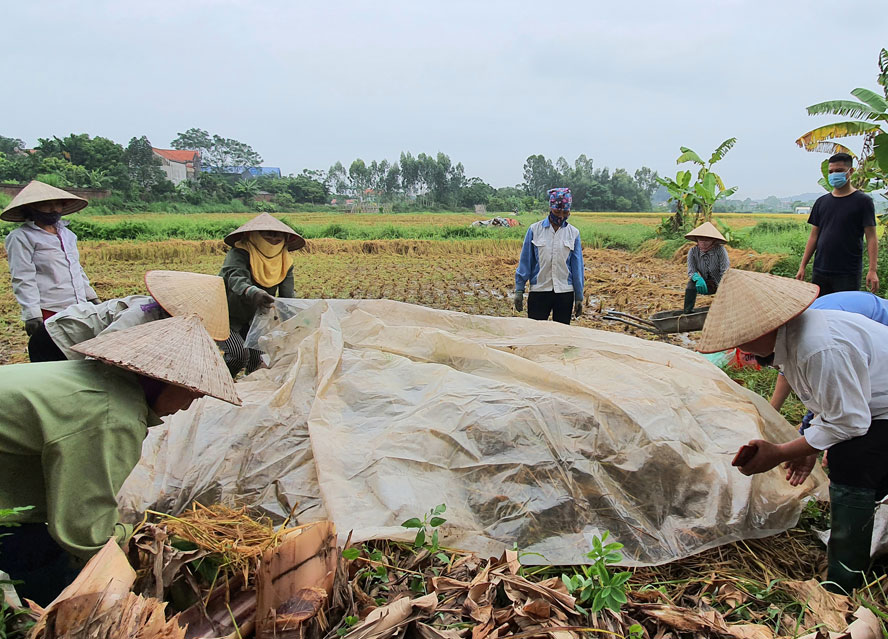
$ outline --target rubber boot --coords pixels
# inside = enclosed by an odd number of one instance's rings
[[[683,310],[686,315],[693,311],[696,300],[697,294],[696,288],[693,281],[691,281],[686,288],[684,300],[684,308]]]
[[[870,563],[870,551],[872,539],[875,503],[875,490],[855,487],[832,483],[829,488],[831,505],[831,528],[828,546],[828,565],[827,582],[823,587],[832,592],[850,595],[854,589],[862,584],[864,575]]]

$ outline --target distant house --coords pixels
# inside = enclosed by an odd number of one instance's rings
[[[797,206],[799,207],[795,207],[795,214],[802,215],[810,215],[811,211],[811,207],[805,206]]]
[[[276,167],[255,167],[233,166],[231,167],[220,167],[222,168],[206,167],[201,168],[203,172],[221,174],[234,180],[245,180],[254,179],[263,176],[271,176],[281,178],[282,176],[280,168]]]
[[[194,179],[195,175],[201,170],[200,161],[200,155],[199,151],[191,150],[178,150],[151,148],[155,156],[161,158],[161,168],[164,172],[167,178],[176,185],[187,179]]]

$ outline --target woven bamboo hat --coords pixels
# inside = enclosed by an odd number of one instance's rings
[[[152,270],[145,273],[145,283],[150,294],[164,310],[172,316],[178,316],[194,313],[201,318],[207,331],[214,340],[219,341],[228,339],[230,332],[227,299],[224,280],[218,276],[187,272]]]
[[[31,205],[43,202],[58,201],[63,201],[62,216],[81,210],[88,205],[88,201],[80,197],[34,179],[20,191],[0,215],[1,220],[13,222],[23,222],[29,219],[28,209]]]
[[[238,240],[242,239],[242,236],[253,231],[273,231],[285,234],[288,252],[300,249],[305,245],[305,240],[300,235],[296,233],[287,225],[267,213],[262,213],[227,235],[224,239],[225,243],[233,247]]]
[[[705,222],[685,235],[685,238],[692,240],[700,239],[712,239],[725,244],[727,241],[717,228],[711,222]]]
[[[96,337],[73,346],[73,350],[109,364],[222,400],[237,405],[241,404],[236,392],[234,383],[219,350],[196,313],[150,322]]]
[[[781,326],[800,314],[814,302],[819,292],[819,286],[810,283],[763,273],[732,269],[726,272],[719,286],[707,316],[697,350],[703,353],[717,352],[752,341]]]

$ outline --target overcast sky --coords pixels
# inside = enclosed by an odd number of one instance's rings
[[[400,151],[446,153],[464,165],[468,176],[478,176],[497,187],[521,183],[524,158],[535,153],[572,160],[584,152],[600,167],[649,168],[672,175],[681,144],[707,155],[723,140],[734,135],[739,141],[718,170],[741,198],[816,192],[821,155],[804,153],[793,142],[801,134],[831,119],[805,115],[806,105],[846,97],[858,85],[876,90],[877,53],[888,41],[886,0],[833,1],[643,0],[565,2],[381,0],[375,2],[203,0],[3,2],[3,68],[6,73],[0,115],[0,134],[35,143],[37,138],[80,132],[109,137],[125,145],[132,136],[147,135],[155,146],[166,148],[177,133],[194,126],[249,143],[266,161],[288,173],[354,160],[397,159]]]

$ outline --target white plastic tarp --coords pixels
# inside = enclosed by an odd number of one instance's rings
[[[330,517],[343,534],[353,531],[353,540],[409,537],[400,523],[441,503],[448,505],[441,544],[493,555],[517,543],[528,563],[581,564],[593,536],[608,531],[625,545],[627,565],[662,564],[729,541],[773,535],[796,524],[804,497],[823,485],[819,471],[800,488],[790,487],[779,470],[749,478],[729,465],[738,447],[754,437],[787,442],[796,432],[761,397],[741,387],[704,358],[686,349],[623,334],[518,318],[475,316],[383,300],[278,300],[274,313],[256,319],[247,342],[258,340],[271,366],[237,383],[242,408],[205,397],[148,433],[141,460],[119,494],[121,510],[133,521],[147,509],[179,513],[193,502],[237,502],[260,508],[279,519],[294,511],[301,522]]]

